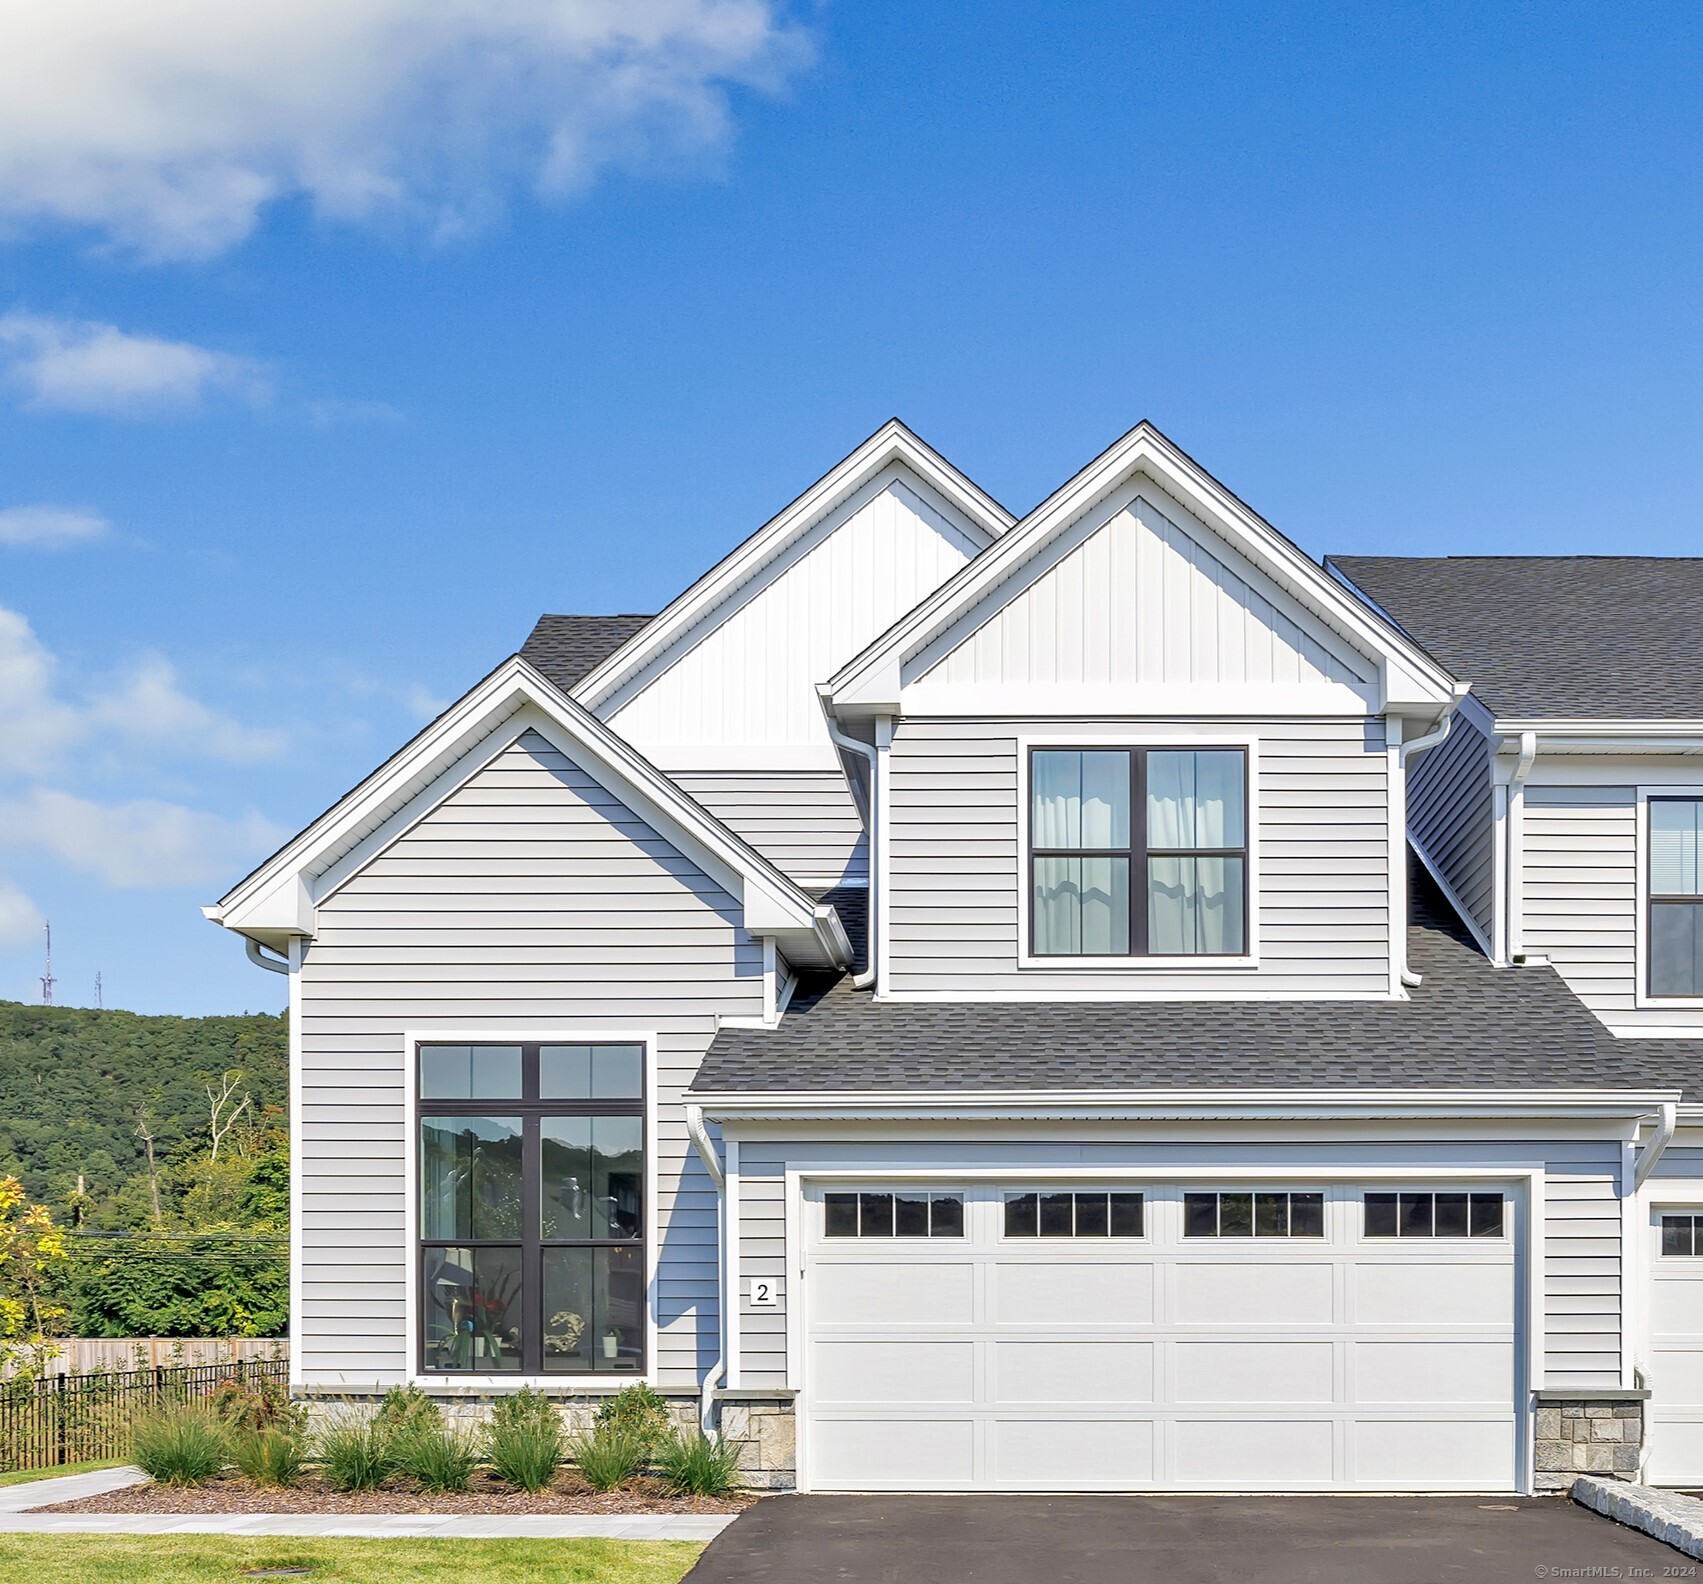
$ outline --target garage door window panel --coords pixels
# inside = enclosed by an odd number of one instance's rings
[[[1014,1191],[1004,1194],[1004,1237],[1012,1240],[1106,1238],[1141,1238],[1144,1234],[1144,1195],[1136,1191]]]
[[[1420,1191],[1416,1192],[1370,1192],[1363,1195],[1364,1235],[1370,1239],[1471,1239],[1503,1237],[1505,1224],[1505,1199],[1501,1193],[1446,1191]]]
[[[1687,1258],[1703,1255],[1703,1215],[1687,1214],[1664,1214],[1661,1219],[1661,1251],[1663,1256]]]
[[[963,1194],[916,1190],[882,1190],[878,1191],[836,1191],[824,1193],[824,1236],[829,1239],[919,1239],[964,1236]]]
[[[1254,1191],[1190,1192],[1184,1194],[1184,1233],[1187,1238],[1320,1238],[1324,1237],[1322,1191]]]

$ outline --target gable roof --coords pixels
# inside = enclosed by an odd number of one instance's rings
[[[1396,557],[1329,556],[1325,564],[1389,616],[1451,671],[1471,679],[1474,692],[1500,720],[1703,720],[1703,646],[1698,642],[1697,613],[1703,606],[1703,558],[1611,556],[1512,556]]]
[[[1455,688],[1442,666],[1384,616],[1348,594],[1338,581],[1254,512],[1144,419],[1032,510],[1027,516],[842,668],[827,685],[835,706],[896,707],[904,662],[936,640],[1123,481],[1143,471],[1274,582],[1290,591],[1356,648],[1381,664],[1385,707],[1442,708]]]
[[[521,657],[555,685],[566,692],[638,634],[654,618],[648,615],[628,614],[608,615],[542,614],[520,650]]]
[[[851,955],[844,928],[831,906],[816,901],[518,654],[506,661],[204,913],[212,920],[267,945],[278,946],[294,935],[313,935],[317,905],[507,746],[529,730],[539,732],[741,901],[745,929],[754,936],[773,938],[797,967],[844,965]]]
[[[1617,1041],[1550,967],[1496,969],[1478,950],[1422,865],[1410,862],[1409,961],[1423,979],[1407,1001],[951,1002],[884,1000],[851,988],[849,976],[802,985],[774,1030],[721,1029],[691,1086],[692,1094],[821,1096],[842,1093],[1111,1092],[1138,1090],[1454,1090],[1662,1088],[1703,1099],[1703,1041]]]
[[[594,711],[702,622],[729,608],[739,593],[841,501],[894,462],[902,463],[953,509],[962,528],[982,547],[992,543],[1014,523],[1014,516],[895,417],[880,428],[700,578],[574,685],[574,696]]]

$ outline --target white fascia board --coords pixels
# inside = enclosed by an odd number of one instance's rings
[[[837,705],[898,708],[901,662],[939,636],[1098,499],[1132,473],[1144,471],[1274,581],[1329,618],[1328,622],[1382,667],[1384,687],[1378,710],[1419,713],[1440,711],[1452,698],[1454,678],[1227,490],[1144,420],[1023,518],[1000,542],[973,560],[860,655],[848,662],[827,684]]]
[[[955,508],[968,532],[989,546],[1015,524],[1014,516],[900,422],[893,418],[727,556],[575,685],[572,697],[595,711],[810,528],[842,500],[895,461],[903,464]]]
[[[345,799],[317,821],[219,905],[217,922],[240,932],[262,926],[258,911],[295,886],[317,905],[421,819],[471,772],[529,729],[544,736],[703,868],[722,887],[740,899],[749,933],[783,938],[793,959],[840,965],[850,958],[836,917],[773,867],[621,739],[517,656],[507,662]],[[295,933],[312,934],[312,918],[301,916]],[[437,773],[419,784],[423,772],[437,767]],[[446,742],[453,754],[446,765]]]
[[[1178,1090],[1168,1091],[1028,1091],[973,1093],[851,1091],[830,1094],[693,1092],[706,1114],[723,1120],[898,1119],[935,1120],[1001,1120],[1167,1118],[1313,1120],[1391,1118],[1540,1118],[1548,1120],[1626,1120],[1646,1116],[1678,1098],[1679,1090],[1641,1092],[1585,1090]]]

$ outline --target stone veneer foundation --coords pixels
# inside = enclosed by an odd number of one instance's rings
[[[1642,1449],[1646,1391],[1625,1390],[1590,1392],[1543,1391],[1536,1394],[1535,1431],[1535,1484],[1539,1491],[1567,1491],[1581,1474],[1636,1480]]]
[[[796,1483],[796,1433],[793,1392],[722,1390],[715,1393],[719,1403],[720,1431],[725,1439],[740,1446],[739,1466],[744,1483],[753,1489],[794,1490]]]

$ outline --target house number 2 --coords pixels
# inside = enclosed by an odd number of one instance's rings
[[[752,1279],[750,1287],[749,1304],[753,1307],[776,1307],[778,1302],[775,1281],[768,1279]]]

